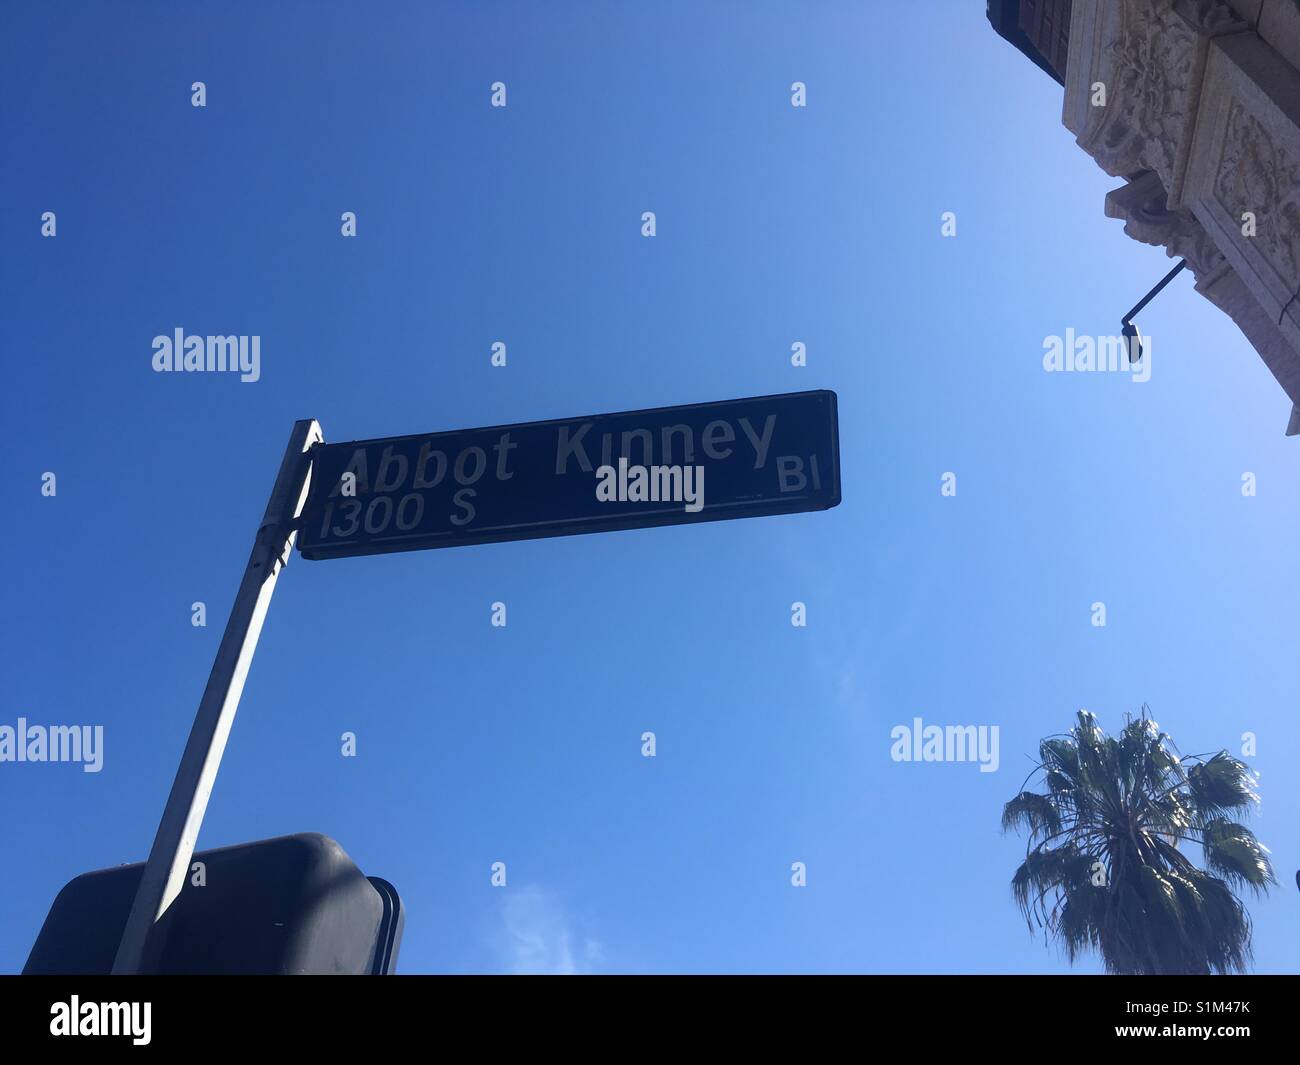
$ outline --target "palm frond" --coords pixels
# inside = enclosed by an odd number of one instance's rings
[[[1110,973],[1243,973],[1251,957],[1250,919],[1233,888],[1248,887],[1259,894],[1276,882],[1267,851],[1251,830],[1226,815],[1248,810],[1258,802],[1256,775],[1227,752],[1184,758],[1144,705],[1115,736],[1107,736],[1089,711],[1079,711],[1069,732],[1041,740],[1037,769],[1002,810],[1002,829],[1026,832],[1029,850],[1012,878],[1012,894],[1030,929],[1059,942],[1072,962],[1087,951],[1097,951]],[[1198,843],[1205,868],[1198,867],[1180,847]],[[1030,790],[1034,777],[1041,776],[1042,791]]]

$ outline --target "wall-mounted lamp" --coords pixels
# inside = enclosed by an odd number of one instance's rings
[[[1139,301],[1122,319],[1122,335],[1125,339],[1128,360],[1130,364],[1140,361],[1143,351],[1141,334],[1131,320],[1138,313],[1182,270],[1187,266],[1187,261],[1183,259]]]

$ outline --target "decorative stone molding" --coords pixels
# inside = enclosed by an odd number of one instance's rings
[[[1300,73],[1253,32],[1215,41],[1207,64],[1202,106],[1193,141],[1186,194],[1200,220],[1267,311],[1300,351],[1300,320],[1289,314],[1300,285]]]
[[[1214,190],[1216,199],[1231,216],[1240,219],[1253,214],[1257,232],[1256,246],[1293,290],[1300,278],[1300,166],[1272,136],[1255,115],[1249,114],[1240,101],[1234,101],[1228,117],[1224,152]]]

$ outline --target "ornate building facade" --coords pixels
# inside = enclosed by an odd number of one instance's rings
[[[1105,172],[1126,181],[1106,197],[1105,214],[1124,222],[1124,231],[1135,240],[1165,248],[1169,257],[1185,259],[1196,280],[1196,290],[1232,318],[1271,371],[1291,403],[1287,434],[1300,435],[1300,2],[1288,0],[1073,0],[1070,7],[1062,122]],[[1002,29],[1042,3],[989,1],[989,18],[996,29],[1042,66],[1050,62],[1027,32],[1018,40]]]

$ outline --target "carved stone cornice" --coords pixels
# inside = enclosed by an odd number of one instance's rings
[[[1133,239],[1148,245],[1165,248],[1169,257],[1186,259],[1195,276],[1199,279],[1214,272],[1224,263],[1225,257],[1191,212],[1169,209],[1166,193],[1158,175],[1150,170],[1108,194],[1105,203],[1105,213],[1108,217],[1124,221],[1124,232]]]
[[[1216,36],[1248,29],[1225,0],[1119,0],[1113,3],[1075,3],[1071,23],[1071,64],[1067,71],[1064,122],[1076,135],[1078,142],[1109,175],[1126,176],[1150,169],[1159,175],[1173,206],[1181,206],[1182,183],[1195,120],[1209,41]],[[1097,86],[1103,86],[1105,105],[1096,104]]]

